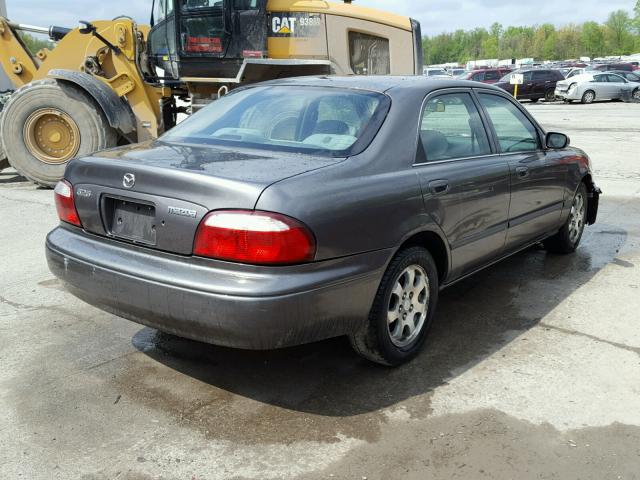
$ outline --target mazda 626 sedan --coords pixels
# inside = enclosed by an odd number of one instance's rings
[[[492,263],[541,241],[550,252],[571,253],[578,247],[585,225],[595,223],[600,193],[593,180],[588,155],[570,146],[565,134],[545,132],[525,110],[505,92],[490,86],[466,81],[376,77],[281,79],[239,89],[216,101],[156,141],[111,150],[72,161],[54,192],[61,225],[50,233],[45,244],[50,268],[76,296],[102,309],[165,332],[218,345],[250,349],[275,349],[347,334],[360,355],[386,365],[399,365],[417,354],[432,323],[440,290]]]

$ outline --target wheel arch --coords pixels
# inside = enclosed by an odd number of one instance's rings
[[[440,234],[430,230],[425,230],[414,233],[405,240],[398,249],[396,253],[410,247],[419,246],[427,249],[432,256],[438,270],[438,275],[441,285],[445,282],[450,270],[450,253],[447,244]]]
[[[109,124],[117,131],[131,140],[135,137],[136,127],[135,117],[130,106],[109,87],[92,76],[86,73],[60,69],[54,69],[49,72],[48,76],[59,82],[70,84],[81,90],[91,97],[97,104],[104,114]]]
[[[587,223],[592,226],[596,221],[597,214],[599,205],[599,197],[601,192],[594,182],[591,173],[588,173],[583,176],[580,183],[585,185],[587,192],[588,201],[587,208]]]

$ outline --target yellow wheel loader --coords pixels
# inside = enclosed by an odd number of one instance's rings
[[[255,82],[291,76],[327,74],[393,74],[410,75],[422,73],[422,43],[419,23],[409,18],[353,5],[349,2],[335,3],[318,0],[154,0],[152,7],[151,26],[142,26],[125,16],[106,21],[84,22],[76,30],[57,27],[42,28],[16,24],[0,16],[0,64],[15,88],[3,108],[0,124],[2,147],[9,162],[21,175],[43,186],[52,186],[62,177],[66,163],[74,157],[123,144],[154,139],[175,125],[178,114],[194,112],[233,88]],[[57,46],[31,54],[18,36],[20,30],[48,34]]]

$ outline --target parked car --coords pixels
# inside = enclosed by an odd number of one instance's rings
[[[465,81],[383,77],[327,77],[276,80],[236,90],[206,107],[155,141],[114,149],[71,161],[54,195],[61,224],[46,237],[46,253],[51,271],[78,297],[104,310],[169,333],[219,345],[252,349],[273,349],[348,334],[356,351],[372,361],[396,366],[418,354],[434,317],[440,290],[477,271],[541,241],[550,252],[572,253],[580,242],[585,225],[596,222],[599,192],[593,180],[589,157],[560,133],[545,132],[523,107],[501,89]]]
[[[527,69],[517,70],[506,75],[498,82],[494,85],[505,90],[513,95],[514,91],[514,85],[509,84],[511,73],[519,73],[524,75],[524,84],[518,86],[518,100],[527,99],[536,102],[541,99],[545,99],[547,101],[551,101],[555,100],[555,88],[558,81],[564,80],[562,73],[558,70],[536,68],[538,69]]]
[[[624,71],[614,70],[615,71],[604,72],[607,73],[611,73],[616,74],[621,76],[630,82],[640,82],[640,77],[637,73]]]
[[[505,68],[501,68],[499,69],[486,69],[476,70],[464,73],[464,75],[458,77],[459,79],[476,81],[489,84],[497,83],[503,77],[508,74],[513,70]]]
[[[634,70],[633,64],[624,62],[626,63],[615,63],[597,64],[587,68],[589,70],[608,71],[615,70],[619,70],[626,71],[630,72]]]
[[[572,68],[565,76],[565,78],[571,78],[578,75],[581,75],[587,72],[587,69],[585,68]]]
[[[448,69],[447,72],[448,74],[454,77],[457,77],[465,73],[465,69],[463,68],[450,68],[452,69]]]
[[[574,101],[580,101],[584,104],[590,104],[597,100],[615,100],[623,98],[623,91],[630,91],[633,98],[640,101],[640,86],[636,83],[628,81],[619,75],[611,73],[587,73],[557,83],[555,96],[569,102]]]
[[[441,68],[425,68],[423,71],[424,76],[431,77],[439,77],[446,78],[450,77],[450,76],[445,69]]]

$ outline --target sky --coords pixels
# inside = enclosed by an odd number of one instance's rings
[[[509,0],[353,0],[358,5],[374,7],[412,17],[420,21],[424,34],[433,35],[444,32],[481,27],[487,28],[496,21],[506,26],[530,25],[545,23],[552,23],[559,26],[571,23],[579,23],[589,20],[603,22],[611,11],[622,9],[632,12],[636,0],[591,0],[569,1],[547,0],[524,1]],[[152,0],[6,0],[9,18],[13,21],[44,26],[55,25],[71,27],[76,26],[79,19],[86,20],[109,19],[122,14],[130,15],[142,23],[148,23]]]

